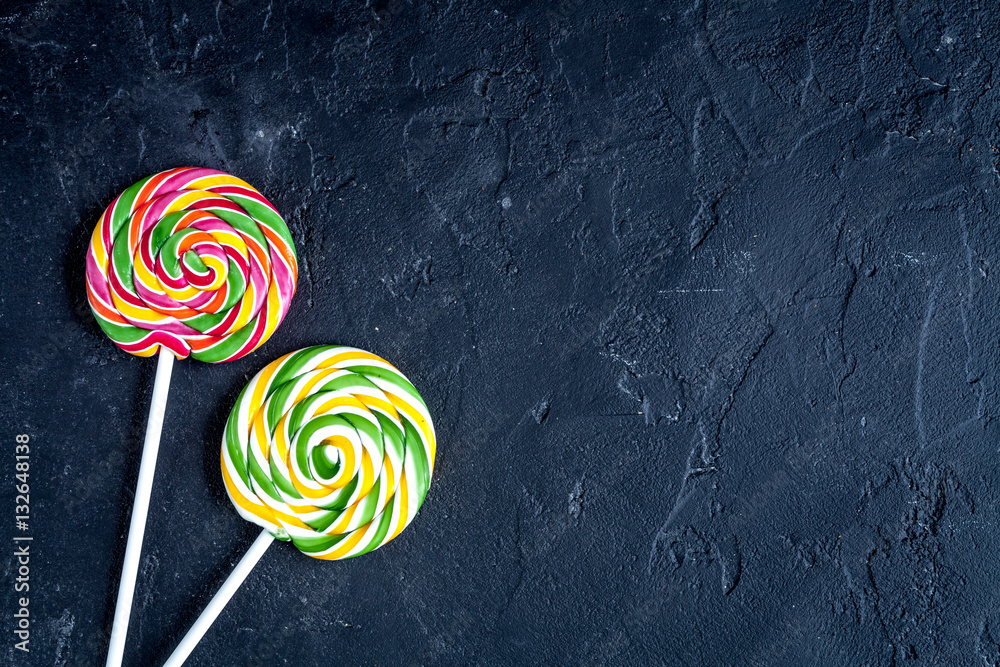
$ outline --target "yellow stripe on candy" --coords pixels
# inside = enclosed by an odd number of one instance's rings
[[[286,224],[258,191],[240,179],[212,169],[188,167],[167,170],[143,180],[115,199],[99,219],[90,240],[86,272],[88,296],[95,317],[116,344],[139,357],[154,353],[163,345],[179,358],[191,355],[202,361],[215,362],[237,359],[263,344],[286,315],[296,285],[297,267]],[[163,248],[180,251],[170,261],[181,260],[186,251],[197,254],[206,269],[191,270],[192,263],[168,280],[161,271]],[[127,258],[132,279],[130,286],[120,285],[115,294],[112,257]],[[165,242],[191,226],[197,231],[187,233],[179,244]],[[271,209],[263,221],[244,205],[257,212],[260,205]],[[228,222],[229,212],[241,218],[238,230]],[[240,271],[242,280],[230,281],[230,271]],[[256,231],[247,229],[246,224],[256,225]],[[233,295],[233,285],[243,291]],[[146,338],[146,330],[157,335]]]
[[[250,514],[258,517],[268,522],[269,525],[277,527],[277,521],[272,519],[274,515],[269,508],[258,502],[254,502],[238,491],[223,459],[222,470],[223,479],[228,493],[231,499],[237,506]]]
[[[387,392],[387,395],[390,399],[393,405],[408,416],[413,423],[419,428],[430,449],[432,462],[436,455],[436,443],[432,427],[422,414],[415,409],[411,404],[400,397]]]
[[[433,426],[419,397],[397,395],[378,387],[410,386],[405,378],[379,357],[352,348],[320,347],[304,349],[264,369],[248,386],[233,411],[240,424],[231,417],[224,436],[225,447],[241,447],[249,460],[256,460],[261,464],[254,474],[269,474],[277,495],[263,493],[270,486],[258,480],[252,493],[268,508],[296,545],[310,556],[326,560],[350,557],[378,548],[395,538],[410,522],[423,501],[429,479],[414,480],[413,475],[432,472]],[[267,526],[241,507],[238,494],[252,491],[226,485],[243,517]],[[328,548],[322,546],[338,534],[342,539]],[[370,377],[364,373],[373,366],[379,369]],[[415,425],[401,428],[400,418]],[[326,526],[322,532],[307,526]],[[335,450],[317,452],[317,447]],[[231,465],[223,456],[222,465]]]
[[[409,503],[409,489],[405,473],[400,476],[399,485],[399,492],[395,496],[398,502],[398,517],[397,526],[387,541],[396,537],[403,529],[407,524],[406,520]]]

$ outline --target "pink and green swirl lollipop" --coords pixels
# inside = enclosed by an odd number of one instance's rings
[[[240,358],[264,344],[287,314],[297,281],[297,259],[289,230],[273,205],[248,183],[224,172],[195,166],[167,170],[140,180],[120,194],[103,213],[93,233],[86,260],[86,280],[89,305],[100,327],[122,350],[141,357],[160,353],[141,461],[107,661],[108,667],[118,667],[122,660],[173,359],[190,357],[207,362],[223,362]]]

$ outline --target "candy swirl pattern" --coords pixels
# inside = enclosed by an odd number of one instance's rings
[[[297,284],[297,261],[291,234],[275,207],[249,184],[224,172],[203,168],[185,167],[165,171],[143,179],[120,194],[103,213],[93,233],[87,257],[86,275],[89,304],[100,326],[119,347],[137,356],[152,356],[163,346],[179,358],[189,357],[212,363],[236,359],[256,349],[269,338],[286,314]]]
[[[269,531],[276,539],[289,541],[309,556],[330,561],[362,555],[389,542],[413,520],[427,493],[432,477],[436,448],[435,434],[428,410],[419,393],[400,371],[379,356],[351,347],[320,346],[302,349],[279,358],[260,371],[242,391],[227,421],[221,451],[222,474],[229,496],[241,516]]]

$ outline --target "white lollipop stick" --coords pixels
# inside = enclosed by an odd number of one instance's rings
[[[267,530],[263,530],[226,580],[165,663],[163,667],[180,667],[184,662],[233,596],[274,539]]]
[[[120,667],[122,660],[133,598],[152,486],[174,357],[172,353],[161,347],[158,356],[158,362],[147,424],[124,559],[106,665],[110,667]]]

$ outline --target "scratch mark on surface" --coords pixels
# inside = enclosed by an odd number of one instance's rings
[[[70,640],[75,624],[75,618],[68,608],[66,609],[55,623],[56,631],[56,639],[54,667],[63,667],[67,664],[70,644]]]

